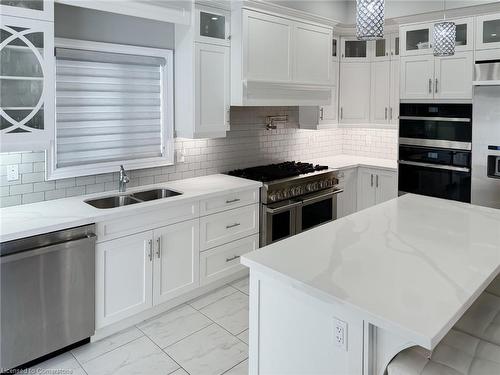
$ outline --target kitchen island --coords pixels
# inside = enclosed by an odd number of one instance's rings
[[[408,194],[260,249],[242,257],[242,263],[250,268],[250,374],[383,374],[388,363],[398,352],[412,346],[419,346],[426,350],[432,350],[460,318],[500,271],[500,210],[492,209],[433,198]]]

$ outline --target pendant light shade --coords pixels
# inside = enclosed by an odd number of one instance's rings
[[[360,40],[374,40],[383,38],[384,34],[385,10],[385,0],[356,0],[356,28],[357,38]]]
[[[434,56],[451,56],[455,54],[456,34],[456,24],[453,22],[446,21],[446,14],[445,16],[446,4],[443,0],[443,22],[436,23],[434,26],[433,37],[433,50]]]

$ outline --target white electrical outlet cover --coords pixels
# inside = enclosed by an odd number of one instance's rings
[[[15,181],[19,179],[19,172],[17,163],[12,165],[8,165],[7,168],[7,181]]]
[[[347,351],[347,323],[338,319],[335,319],[334,322],[335,322],[334,331],[334,342],[335,346]]]

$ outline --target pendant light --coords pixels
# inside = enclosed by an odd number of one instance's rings
[[[385,0],[356,0],[356,32],[358,40],[371,40],[382,39],[384,36],[385,10]]]
[[[452,56],[455,54],[456,32],[456,24],[453,22],[446,21],[446,0],[443,0],[443,21],[435,24],[433,34],[433,50],[434,56]]]

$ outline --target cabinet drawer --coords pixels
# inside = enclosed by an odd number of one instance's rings
[[[259,202],[259,189],[254,189],[250,190],[242,191],[226,194],[201,201],[200,206],[200,215],[202,216],[218,212]]]
[[[206,284],[244,269],[244,266],[240,264],[240,256],[252,251],[258,248],[259,236],[256,234],[203,252],[200,255],[200,281],[202,285]]]
[[[259,221],[259,204],[255,204],[203,217],[200,220],[200,249],[204,250],[230,242],[241,238],[247,236],[258,233]]]
[[[193,202],[172,206],[165,206],[155,207],[151,210],[135,214],[128,212],[124,212],[122,218],[103,222],[96,225],[97,231],[97,242],[101,242],[131,234],[164,226],[191,219],[196,218],[199,213],[199,206],[198,202]]]

